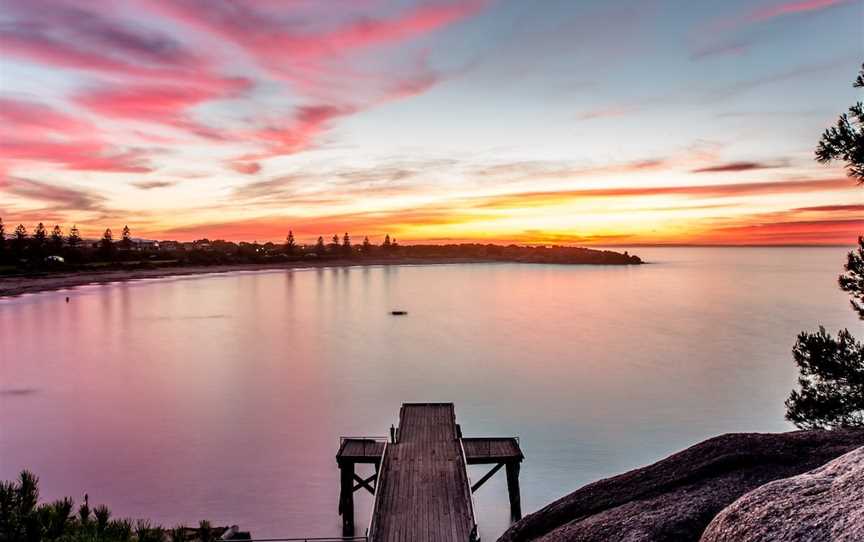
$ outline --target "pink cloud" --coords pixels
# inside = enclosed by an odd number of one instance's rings
[[[322,36],[323,39],[314,41],[330,50],[342,48],[367,47],[383,43],[407,39],[433,31],[473,15],[485,6],[486,1],[468,1],[441,5],[421,5],[408,10],[399,17],[390,19],[368,20],[357,21]]]
[[[295,153],[308,149],[327,128],[332,120],[355,113],[357,109],[352,106],[320,105],[310,105],[297,108],[293,117],[286,126],[271,125],[254,132],[248,135],[255,140],[263,143],[268,147],[265,151],[244,156],[243,160],[250,160]]]
[[[94,126],[69,114],[58,111],[46,105],[28,101],[0,98],[0,152],[5,162],[3,168],[11,168],[9,161],[28,161],[55,164],[66,169],[78,170],[137,173],[150,171],[142,151],[123,151],[105,142]]]
[[[852,0],[804,0],[795,2],[788,2],[756,10],[750,13],[747,19],[751,22],[761,22],[783,16],[788,15],[819,11],[843,4],[849,3]]]
[[[2,140],[0,144],[0,152],[6,160],[24,160],[61,165],[64,169],[110,172],[141,173],[151,172],[152,168],[145,164],[143,153],[134,151],[120,152],[113,151],[108,145],[97,141],[80,141],[64,142],[42,141],[16,141]]]
[[[267,149],[242,158],[253,159],[299,152],[312,146],[337,118],[347,116],[387,102],[419,94],[434,86],[442,78],[427,67],[425,55],[406,71],[397,69],[374,75],[360,73],[344,62],[345,58],[379,45],[398,43],[423,36],[476,14],[488,4],[486,0],[426,3],[408,8],[394,16],[377,16],[353,17],[328,28],[316,28],[312,25],[297,25],[298,5],[275,2],[241,7],[227,0],[139,0],[143,4],[179,22],[235,44],[274,76],[290,83],[312,103],[299,107],[290,119],[271,123],[251,133],[252,139],[262,142]]]
[[[262,11],[247,5],[241,6],[227,0],[140,0],[181,22],[206,31],[236,43],[254,55],[263,65],[275,68],[303,59],[343,56],[356,50],[386,43],[406,40],[426,34],[476,14],[487,4],[486,0],[424,4],[407,9],[395,17],[365,17],[342,23],[334,28],[319,30],[307,30],[289,20],[294,13],[290,4],[279,4],[280,10]]]
[[[240,5],[229,0],[132,0],[151,12],[143,20],[162,15],[162,24],[150,26],[129,20],[128,6],[113,3],[103,6],[80,0],[56,0],[48,5],[42,0],[8,0],[3,8],[11,23],[0,26],[0,46],[6,55],[54,67],[112,76],[111,86],[93,86],[73,94],[72,102],[111,120],[146,122],[170,127],[212,140],[232,140],[248,136],[262,146],[261,152],[242,157],[240,161],[299,152],[316,144],[337,119],[386,103],[426,92],[443,78],[429,67],[424,52],[418,62],[391,66],[374,74],[360,72],[348,59],[376,47],[417,39],[479,13],[489,0],[423,2],[393,13],[369,13],[369,6],[352,4],[353,12],[332,24],[303,12],[320,8],[315,2],[259,2]],[[288,119],[246,119],[253,128],[245,131],[217,129],[194,117],[195,107],[223,99],[244,97],[253,87],[251,79],[230,77],[221,71],[227,60],[201,45],[207,45],[206,34],[243,51],[247,56],[230,65],[236,70],[248,60],[282,82],[288,82],[307,104],[299,107]],[[174,24],[192,27],[200,32],[168,34],[164,29]],[[74,118],[70,116],[66,132],[72,129]]]
[[[71,135],[92,134],[95,128],[91,123],[66,113],[61,112],[39,103],[8,98],[0,98],[0,131],[5,137],[30,138],[40,138],[55,135]]]
[[[732,55],[739,56],[746,53],[751,47],[751,42],[738,40],[731,42],[722,41],[723,35],[753,24],[766,22],[785,16],[817,13],[832,8],[853,3],[858,0],[800,0],[781,2],[768,6],[737,13],[729,17],[721,18],[710,21],[703,25],[699,25],[693,29],[693,37],[696,43],[703,43],[694,49],[690,59],[698,60],[721,55]],[[716,41],[718,36],[721,36],[721,41]]]
[[[40,1],[8,0],[3,5],[5,14],[13,17],[13,23],[0,26],[0,43],[5,55],[24,58],[60,68],[151,78],[198,81],[209,76],[203,68],[212,62],[204,55],[194,52],[176,39],[158,31],[145,29],[140,25],[125,24],[115,13],[112,6],[100,5],[100,9],[93,10],[94,4],[67,0],[59,0],[49,3]]]
[[[622,105],[599,108],[594,110],[586,111],[576,116],[577,120],[583,121],[606,118],[613,118],[622,117],[637,112],[640,107],[633,105]]]
[[[250,175],[258,174],[262,168],[261,164],[257,162],[235,161],[229,164],[230,168],[239,173]]]
[[[145,84],[97,88],[80,93],[73,98],[76,103],[105,117],[116,119],[126,119],[168,125],[206,138],[219,139],[223,137],[220,133],[192,120],[187,112],[190,108],[213,100],[230,98],[238,96],[251,87],[251,81],[243,78],[223,78],[219,80],[210,80],[199,86],[172,86]]]
[[[273,75],[294,85],[296,89],[318,101],[331,100],[334,92],[343,93],[346,98],[373,91],[378,84],[386,91],[392,89],[391,76],[370,78],[356,72],[345,59],[380,45],[398,43],[421,37],[477,14],[488,4],[487,0],[452,1],[420,4],[406,9],[394,16],[370,15],[351,18],[328,28],[315,28],[314,24],[298,25],[298,5],[289,3],[267,3],[264,7],[240,6],[228,0],[138,0],[143,4],[181,23],[208,33],[239,46],[253,59]]]

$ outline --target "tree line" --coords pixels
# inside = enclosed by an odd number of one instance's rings
[[[334,233],[329,243],[325,243],[323,236],[319,236],[316,243],[313,247],[298,247],[294,238],[293,231],[289,231],[284,247],[286,254],[292,255],[302,251],[308,254],[314,254],[317,256],[328,255],[339,255],[349,257],[353,256],[358,252],[361,254],[371,254],[376,248],[370,241],[368,236],[364,237],[363,243],[356,248],[352,243],[349,233],[345,232],[340,241],[340,237]],[[388,233],[380,246],[380,250],[386,253],[395,251],[399,246],[395,238],[391,239]]]
[[[284,244],[248,242],[212,241],[206,238],[190,242],[134,240],[129,225],[123,227],[120,240],[116,241],[111,228],[106,229],[98,241],[84,240],[76,224],[66,233],[60,225],[54,225],[50,232],[41,221],[31,233],[24,224],[19,224],[10,235],[0,216],[0,264],[29,268],[49,267],[64,264],[84,264],[98,262],[119,262],[172,259],[184,263],[204,264],[211,263],[253,263],[275,259],[317,258],[326,259],[379,255],[384,256],[395,255],[400,249],[398,242],[387,233],[380,245],[373,244],[366,235],[359,245],[352,244],[351,234],[335,235],[327,243],[321,235],[314,245],[297,244],[292,230],[288,232]]]
[[[499,261],[531,263],[630,265],[643,263],[638,256],[613,251],[567,246],[527,246],[472,243],[403,245],[388,233],[380,244],[372,243],[367,235],[359,244],[353,242],[352,236],[347,232],[340,236],[335,234],[327,241],[320,235],[314,244],[299,244],[290,229],[283,243],[236,242],[203,238],[191,242],[134,240],[129,227],[124,226],[120,240],[116,242],[111,229],[106,229],[99,241],[84,240],[75,225],[66,234],[58,224],[49,233],[41,222],[31,234],[20,224],[11,237],[7,233],[0,217],[0,273],[24,273],[61,268],[67,271],[85,270],[94,265],[117,264],[126,268],[134,266],[248,264],[314,260],[376,259],[391,260],[398,258],[417,260],[454,259],[464,261]]]
[[[66,235],[60,225],[55,225],[50,233],[42,222],[39,222],[31,235],[23,224],[19,224],[9,236],[2,218],[0,216],[0,263],[15,263],[26,260],[32,263],[43,263],[43,259],[49,256],[59,256],[78,261],[86,252],[91,252],[92,246],[88,247],[81,235],[77,225],[73,225]],[[96,248],[95,255],[104,258],[111,258],[119,247],[126,250],[131,250],[133,243],[129,226],[124,226],[120,243],[115,243],[111,229],[106,229]]]
[[[17,480],[0,481],[0,542],[36,542],[43,541],[72,542],[170,542],[216,542],[225,531],[225,527],[213,527],[209,521],[201,521],[197,528],[178,526],[171,529],[166,529],[147,520],[133,520],[126,518],[114,518],[106,505],[91,507],[87,494],[76,510],[74,501],[68,497],[49,502],[39,502],[39,479],[27,470],[21,472]]]
[[[799,369],[798,387],[791,392],[786,402],[786,418],[800,428],[808,429],[821,428],[864,427],[864,344],[855,339],[848,329],[839,330],[836,339],[821,326],[816,333],[801,331],[793,348],[793,357]],[[843,162],[850,177],[864,187],[864,105],[860,101],[849,107],[848,114],[841,114],[835,126],[824,131],[816,150],[816,160],[822,163],[837,161]],[[857,249],[848,254],[843,273],[838,278],[839,288],[849,294],[851,307],[857,314],[860,320],[864,321],[864,236],[859,236]],[[852,86],[864,89],[864,64]]]

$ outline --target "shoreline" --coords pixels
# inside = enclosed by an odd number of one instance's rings
[[[257,271],[346,267],[390,266],[403,265],[433,265],[489,263],[526,263],[509,261],[465,258],[398,258],[393,259],[344,260],[279,262],[270,264],[229,264],[186,266],[168,266],[149,269],[115,269],[103,271],[88,271],[76,273],[59,273],[40,276],[0,276],[0,299],[30,294],[67,289],[81,286],[181,276],[220,274],[242,271]],[[589,264],[558,264],[561,265],[593,265]]]

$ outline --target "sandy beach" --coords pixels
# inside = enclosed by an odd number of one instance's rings
[[[93,284],[100,284],[177,276],[198,275],[246,271],[363,266],[398,265],[429,265],[475,263],[493,263],[488,260],[461,258],[440,258],[436,259],[418,258],[399,258],[395,259],[337,260],[314,262],[302,261],[267,264],[236,264],[201,266],[170,266],[147,269],[114,269],[103,271],[88,271],[84,272],[47,274],[38,276],[16,276],[0,277],[0,297],[8,297],[31,293],[58,290]]]

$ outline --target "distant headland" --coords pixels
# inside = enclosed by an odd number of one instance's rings
[[[638,256],[623,252],[564,246],[524,246],[468,243],[436,245],[402,245],[388,235],[381,244],[372,244],[367,237],[360,243],[353,243],[349,234],[332,237],[327,244],[321,236],[315,244],[297,244],[291,231],[282,244],[201,239],[191,242],[143,240],[133,238],[128,227],[124,227],[121,240],[115,241],[110,229],[97,241],[81,239],[74,227],[67,238],[57,226],[50,235],[40,223],[33,235],[28,235],[21,225],[11,239],[0,234],[0,297],[47,290],[54,290],[89,284],[170,276],[238,271],[315,267],[442,264],[503,262],[537,264],[586,265],[636,265],[644,263]]]

